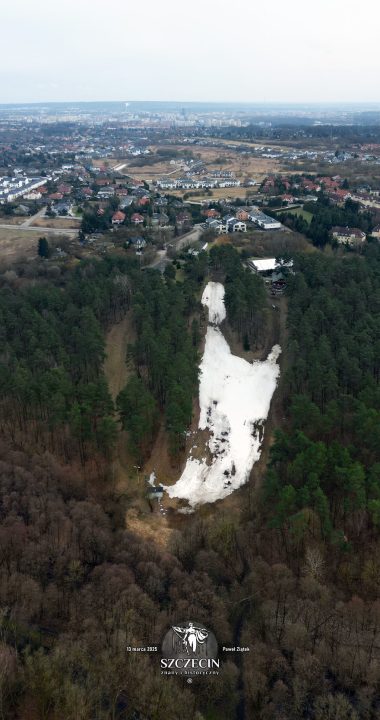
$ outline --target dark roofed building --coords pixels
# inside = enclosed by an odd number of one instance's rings
[[[137,237],[133,237],[129,239],[129,243],[137,250],[139,250],[143,249],[146,245],[146,241],[143,237],[139,236]]]
[[[332,228],[332,237],[337,240],[338,244],[345,244],[352,245],[360,243],[366,241],[366,235],[363,231],[357,228],[342,227],[336,226]]]

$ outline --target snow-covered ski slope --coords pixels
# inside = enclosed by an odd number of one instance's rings
[[[209,323],[219,325],[226,317],[226,311],[224,301],[224,296],[225,292],[224,287],[221,283],[213,282],[209,282],[205,288],[201,300],[202,304],[208,307],[209,317]]]
[[[267,360],[250,363],[232,353],[218,325],[222,322],[226,315],[224,303],[224,287],[221,283],[208,282],[202,297],[202,303],[208,307],[209,319],[204,352],[200,367],[200,382],[199,395],[200,409],[199,430],[208,429],[210,433],[208,458],[196,459],[191,456],[191,451],[184,470],[179,480],[172,486],[165,487],[170,496],[187,500],[192,507],[224,498],[247,481],[253,464],[260,458],[264,422],[268,415],[271,400],[279,375],[278,359],[281,349],[278,345],[274,346]]]

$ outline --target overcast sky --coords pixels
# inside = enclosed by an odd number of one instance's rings
[[[380,102],[380,57],[379,48],[380,0],[319,0],[312,2],[297,0],[190,0],[186,2],[172,0],[65,0],[61,3],[45,0],[1,0],[1,35],[0,102],[21,102],[95,100],[264,101],[306,102],[341,101]]]

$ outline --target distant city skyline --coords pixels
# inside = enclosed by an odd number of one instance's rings
[[[259,5],[244,0],[235,0],[234,4],[212,0],[194,0],[186,13],[174,0],[147,0],[139,5],[119,0],[107,5],[99,0],[66,0],[57,12],[51,12],[45,0],[14,0],[2,17],[2,62],[0,70],[0,103],[11,103],[146,100],[187,102],[318,103],[380,103],[379,62],[377,49],[380,12],[377,0],[362,0],[359,6],[354,0],[323,0],[306,10],[303,0],[276,1]]]

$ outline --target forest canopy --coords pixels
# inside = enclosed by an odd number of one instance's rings
[[[297,270],[289,288],[289,365],[285,381],[287,398],[290,408],[291,432],[277,431],[266,487],[267,502],[273,502],[273,526],[290,528],[293,523],[299,524],[300,515],[307,508],[317,514],[325,538],[346,538],[345,543],[358,540],[379,525],[380,491],[379,453],[380,443],[380,394],[379,390],[380,350],[380,257],[378,248],[369,247],[365,258],[351,257],[343,261],[326,259],[318,255],[299,259]]]
[[[109,471],[120,426],[127,429],[131,451],[139,461],[148,454],[160,422],[167,432],[173,457],[180,455],[197,388],[200,345],[206,321],[199,297],[208,276],[225,284],[228,322],[243,344],[260,345],[266,341],[267,298],[262,280],[245,270],[236,251],[223,245],[189,260],[181,267],[181,277],[140,269],[134,261],[119,259],[81,262],[64,276],[18,287],[4,281],[0,289],[1,342],[0,471],[0,717],[18,720],[203,720],[255,718],[262,720],[376,720],[379,711],[380,681],[380,541],[379,374],[380,250],[371,244],[361,256],[327,257],[319,252],[294,258],[295,275],[287,277],[288,293],[281,300],[288,313],[288,339],[278,395],[282,426],[277,428],[263,485],[243,487],[240,509],[214,507],[176,521],[168,539],[140,534],[126,513],[128,498],[116,494]],[[190,685],[177,678],[161,678],[157,654],[127,653],[127,646],[159,645],[168,626],[191,617],[214,631],[220,645],[221,675],[197,679]],[[132,316],[134,336],[125,351],[130,373],[114,407],[103,370],[106,330],[128,313]],[[223,653],[222,646],[249,646],[247,653]]]

